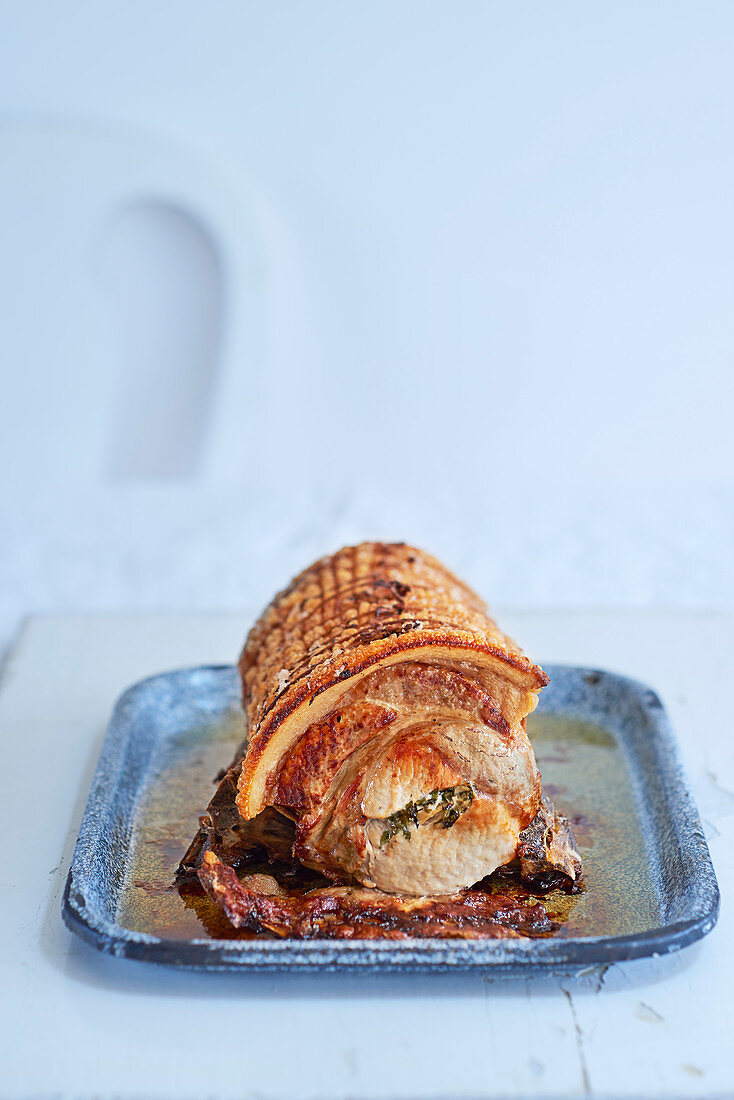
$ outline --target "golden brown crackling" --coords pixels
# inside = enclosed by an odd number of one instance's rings
[[[303,813],[317,805],[326,794],[336,772],[348,755],[395,719],[396,711],[371,703],[360,701],[327,716],[325,720],[311,725],[288,754],[271,787],[273,804],[297,813]]]
[[[312,707],[322,694],[340,687],[378,664],[404,659],[468,661],[498,667],[525,692],[538,692],[549,680],[495,624],[479,596],[430,555],[407,544],[363,543],[319,560],[296,577],[270,604],[249,634],[240,661],[244,701],[250,732],[248,752],[239,781],[238,805],[245,818],[261,809],[262,798],[252,787],[268,745],[280,728],[302,706]]]

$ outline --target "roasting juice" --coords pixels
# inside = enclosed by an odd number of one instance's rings
[[[537,711],[528,718],[528,730],[546,789],[559,811],[570,818],[584,867],[582,891],[569,895],[555,889],[541,898],[549,914],[559,925],[556,937],[607,936],[642,933],[659,925],[661,915],[640,818],[626,761],[613,735],[599,726]],[[244,734],[243,717],[234,711],[217,723],[182,730],[165,748],[137,805],[129,864],[119,898],[117,920],[127,928],[169,938],[187,939],[205,936],[234,939],[254,938],[254,932],[233,929],[219,909],[197,888],[180,891],[174,885],[175,871],[215,790],[213,779],[224,761],[233,755]],[[507,892],[507,880],[499,874],[485,888]]]

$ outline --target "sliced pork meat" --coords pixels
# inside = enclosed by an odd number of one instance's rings
[[[343,550],[307,569],[276,597],[250,632],[240,662],[248,737],[228,769],[220,773],[218,788],[179,870],[183,889],[203,887],[235,927],[294,937],[388,938],[544,935],[554,929],[542,905],[531,897],[556,886],[575,891],[582,868],[568,823],[541,794],[541,781],[524,724],[548,678],[494,623],[480,599],[433,558],[404,544],[369,543]],[[486,877],[500,867],[510,895]]]
[[[367,543],[319,561],[277,596],[250,633],[240,663],[250,735],[238,778],[237,807],[244,821],[254,820],[269,807],[295,822],[294,857],[335,881],[413,896],[454,894],[515,859],[521,832],[532,823],[541,805],[541,782],[524,724],[547,678],[493,622],[479,598],[432,557],[403,544]]]
[[[521,830],[532,822],[540,802],[540,779],[522,722],[512,729],[470,672],[406,661],[372,673],[347,693],[326,719],[307,729],[272,781],[271,805],[297,811],[295,856],[302,862],[339,881],[344,878],[385,891],[412,895],[450,893],[473,883],[514,858]]]

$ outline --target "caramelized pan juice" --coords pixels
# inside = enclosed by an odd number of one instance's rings
[[[559,811],[570,818],[583,864],[583,891],[570,895],[555,889],[541,898],[550,917],[560,924],[555,937],[611,936],[643,932],[659,925],[660,911],[646,856],[640,821],[624,756],[612,735],[600,727],[560,716],[536,712],[528,718],[528,730],[545,787]],[[116,918],[125,927],[167,938],[251,939],[255,933],[235,930],[214,903],[195,887],[180,892],[173,883],[176,869],[193,836],[215,788],[212,781],[224,760],[232,757],[244,734],[243,717],[234,711],[218,722],[184,730],[160,752],[161,766],[152,769],[150,781],[141,794],[136,810],[129,862]],[[500,873],[489,880],[489,887],[509,893],[507,881]]]

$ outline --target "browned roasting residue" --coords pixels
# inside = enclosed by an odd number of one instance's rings
[[[323,938],[355,939],[462,938],[510,938],[548,934],[556,928],[540,902],[524,902],[506,895],[464,890],[452,896],[436,898],[404,898],[362,888],[332,886],[302,895],[285,892],[271,876],[254,874],[240,879],[232,868],[223,863],[211,852],[206,852],[199,873],[199,878],[208,894],[223,911],[233,926],[300,939]]]

